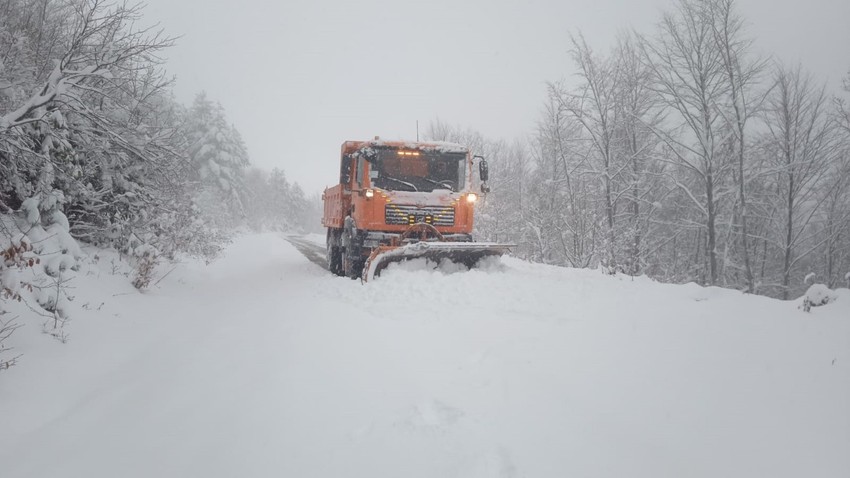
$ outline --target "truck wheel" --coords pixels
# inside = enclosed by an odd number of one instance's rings
[[[343,262],[344,275],[352,279],[357,279],[361,277],[362,271],[365,263],[359,253],[361,248],[355,246],[351,251],[346,250],[344,255]]]
[[[341,245],[340,249],[342,257],[342,274],[352,279],[356,279],[360,278],[364,265],[364,259],[362,256],[362,249],[360,243],[357,239],[356,229],[353,227],[347,227],[340,231],[340,241]],[[350,224],[353,226],[353,222]]]
[[[334,231],[329,229],[327,235],[327,239],[326,243],[327,247],[327,260],[328,270],[332,273],[339,276],[343,275],[342,256],[342,249],[340,245],[340,236]]]

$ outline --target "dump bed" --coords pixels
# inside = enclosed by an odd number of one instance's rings
[[[344,219],[350,207],[351,201],[351,195],[350,191],[345,191],[344,185],[340,184],[326,189],[323,194],[324,209],[322,223],[324,227],[335,228],[342,228],[344,223]]]

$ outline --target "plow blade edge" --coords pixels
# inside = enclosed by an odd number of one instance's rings
[[[363,280],[367,281],[380,275],[381,271],[386,268],[389,264],[419,258],[424,258],[436,262],[446,259],[471,267],[484,257],[495,256],[500,256],[510,251],[513,245],[492,243],[462,242],[419,242],[399,247],[381,246],[374,250],[368,259],[363,270]]]

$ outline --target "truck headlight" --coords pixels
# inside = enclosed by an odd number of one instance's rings
[[[471,203],[475,203],[476,202],[478,198],[477,194],[473,193],[469,193],[467,196],[467,202]]]
[[[374,190],[372,189],[366,189],[365,193],[365,197],[368,198],[372,198],[374,195]]]

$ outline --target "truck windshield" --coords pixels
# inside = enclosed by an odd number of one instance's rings
[[[382,150],[371,161],[371,182],[376,187],[387,190],[430,192],[436,190],[460,191],[464,187],[466,154],[462,153],[450,153],[419,151]]]

